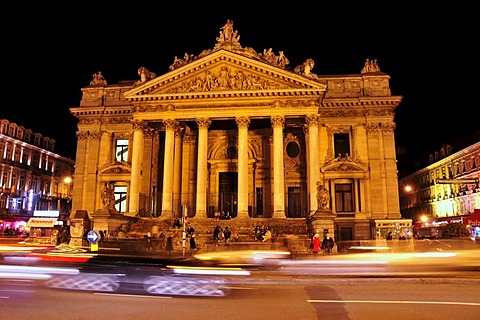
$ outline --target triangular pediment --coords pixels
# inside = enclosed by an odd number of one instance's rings
[[[133,103],[156,103],[193,100],[197,102],[202,99],[209,100],[220,98],[224,99],[229,97],[237,99],[241,98],[270,97],[284,98],[292,97],[309,99],[323,97],[327,85],[294,72],[276,67],[250,57],[222,49],[208,54],[176,69],[145,82],[124,93],[124,97]]]

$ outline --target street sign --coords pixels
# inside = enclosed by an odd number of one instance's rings
[[[97,231],[93,230],[91,231],[89,231],[87,235],[87,240],[91,243],[97,243],[99,239],[99,233]]]

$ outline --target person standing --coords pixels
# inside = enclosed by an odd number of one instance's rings
[[[328,233],[327,233],[324,238],[322,242],[322,244],[321,248],[328,254],[330,254],[335,244],[333,238],[330,237]]]
[[[194,253],[197,248],[197,246],[195,236],[196,238],[195,233],[192,233],[190,236],[190,242],[189,240],[190,248],[190,257],[193,257]]]
[[[169,258],[171,257],[171,253],[173,250],[173,237],[172,233],[169,233],[166,239],[166,244],[165,248],[167,252],[167,254]]]
[[[392,240],[393,239],[392,232],[393,231],[388,231],[386,238],[386,240]]]
[[[312,239],[311,242],[310,248],[311,248],[313,253],[316,254],[318,254],[320,250],[321,244],[320,238],[319,234],[315,234]]]

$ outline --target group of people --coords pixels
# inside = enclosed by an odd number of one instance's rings
[[[314,254],[318,254],[319,253],[323,250],[324,253],[330,254],[335,245],[335,241],[330,236],[327,232],[322,240],[321,241],[320,236],[317,232],[311,240],[310,248]]]
[[[402,232],[399,232],[398,236],[398,240],[406,240],[406,238],[405,234],[401,231]],[[386,240],[391,240],[393,239],[393,235],[392,231],[388,231],[386,238]]]
[[[220,220],[229,220],[233,217],[232,216],[228,210],[226,213],[223,211],[221,212],[217,210],[217,211],[214,212],[214,218],[217,223]]]
[[[272,239],[272,233],[269,226],[266,227],[263,225],[259,226],[256,226],[255,228],[254,235],[255,241],[259,241],[264,242],[268,241]]]
[[[226,227],[222,229],[218,224],[214,229],[213,234],[214,241],[218,242],[223,241],[226,243],[232,240],[232,233],[231,228],[230,230],[228,226],[224,226]],[[237,238],[239,237],[237,236],[236,236]]]

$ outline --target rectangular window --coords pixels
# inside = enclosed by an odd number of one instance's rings
[[[128,161],[128,150],[129,140],[127,139],[118,139],[116,140],[115,151],[115,160],[119,162],[124,162]]]
[[[334,151],[335,157],[339,156],[342,157],[351,156],[350,145],[350,137],[349,133],[334,133]]]
[[[335,184],[335,208],[337,213],[344,212],[354,212],[353,184],[349,183],[343,184]]]
[[[115,208],[118,212],[122,213],[127,211],[127,186],[114,186],[114,190]]]

